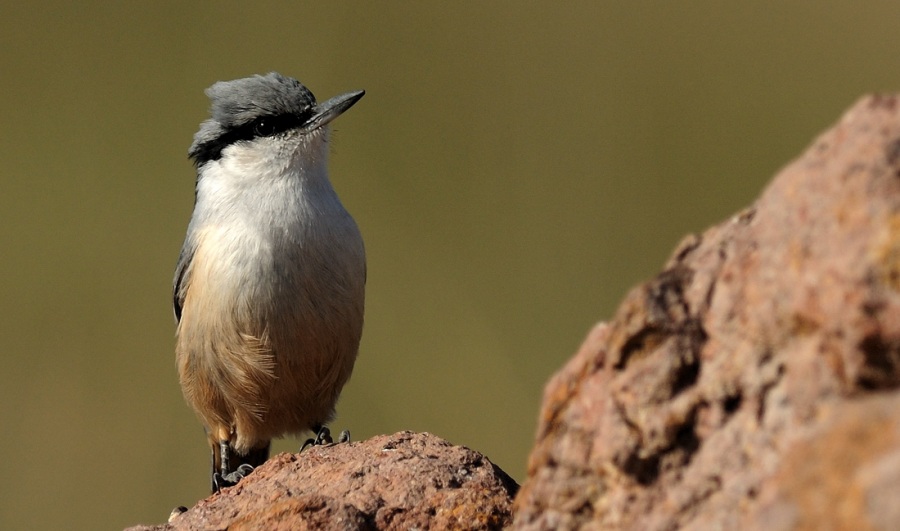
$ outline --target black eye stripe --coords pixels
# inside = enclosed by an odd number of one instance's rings
[[[211,141],[198,145],[191,156],[197,166],[210,161],[219,159],[223,150],[230,145],[240,141],[247,141],[259,138],[273,136],[284,132],[302,125],[309,117],[292,114],[260,117],[246,124],[229,130]]]

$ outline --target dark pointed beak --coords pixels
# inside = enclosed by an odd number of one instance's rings
[[[351,107],[364,96],[365,92],[361,90],[347,93],[334,97],[317,105],[314,109],[314,113],[306,122],[303,126],[304,131],[312,131],[326,125],[343,113]]]

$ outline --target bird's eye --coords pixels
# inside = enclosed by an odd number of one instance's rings
[[[274,120],[264,118],[256,121],[253,126],[254,135],[263,137],[275,135],[276,131],[276,125]]]

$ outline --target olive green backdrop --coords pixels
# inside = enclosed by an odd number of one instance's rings
[[[362,87],[368,95],[336,123],[331,178],[366,238],[369,263],[367,322],[358,366],[341,399],[335,429],[350,428],[357,440],[405,429],[430,432],[481,451],[522,481],[545,380],[566,361],[593,322],[607,318],[630,287],[654,274],[683,235],[718,222],[752,201],[774,172],[796,155],[863,93],[900,88],[900,12],[892,2],[636,2],[308,3],[300,2],[168,3],[25,2],[0,6],[0,244],[0,458],[0,529],[107,529],[164,521],[172,506],[192,504],[207,493],[208,454],[201,427],[181,398],[174,366],[170,279],[193,202],[194,173],[185,153],[208,104],[202,90],[217,80],[276,70],[301,79],[320,99]],[[276,450],[296,449],[296,440],[280,441]]]

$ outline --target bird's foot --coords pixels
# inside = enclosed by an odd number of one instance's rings
[[[221,473],[217,472],[213,475],[214,491],[217,492],[224,488],[234,486],[241,480],[248,475],[254,470],[254,466],[247,464],[242,464],[234,471],[224,475]]]
[[[320,446],[334,444],[329,428],[323,425],[317,432],[316,437],[308,439],[303,443],[300,450],[301,452],[309,446]],[[350,434],[349,430],[344,430],[339,434],[338,443],[345,443],[350,442]]]

